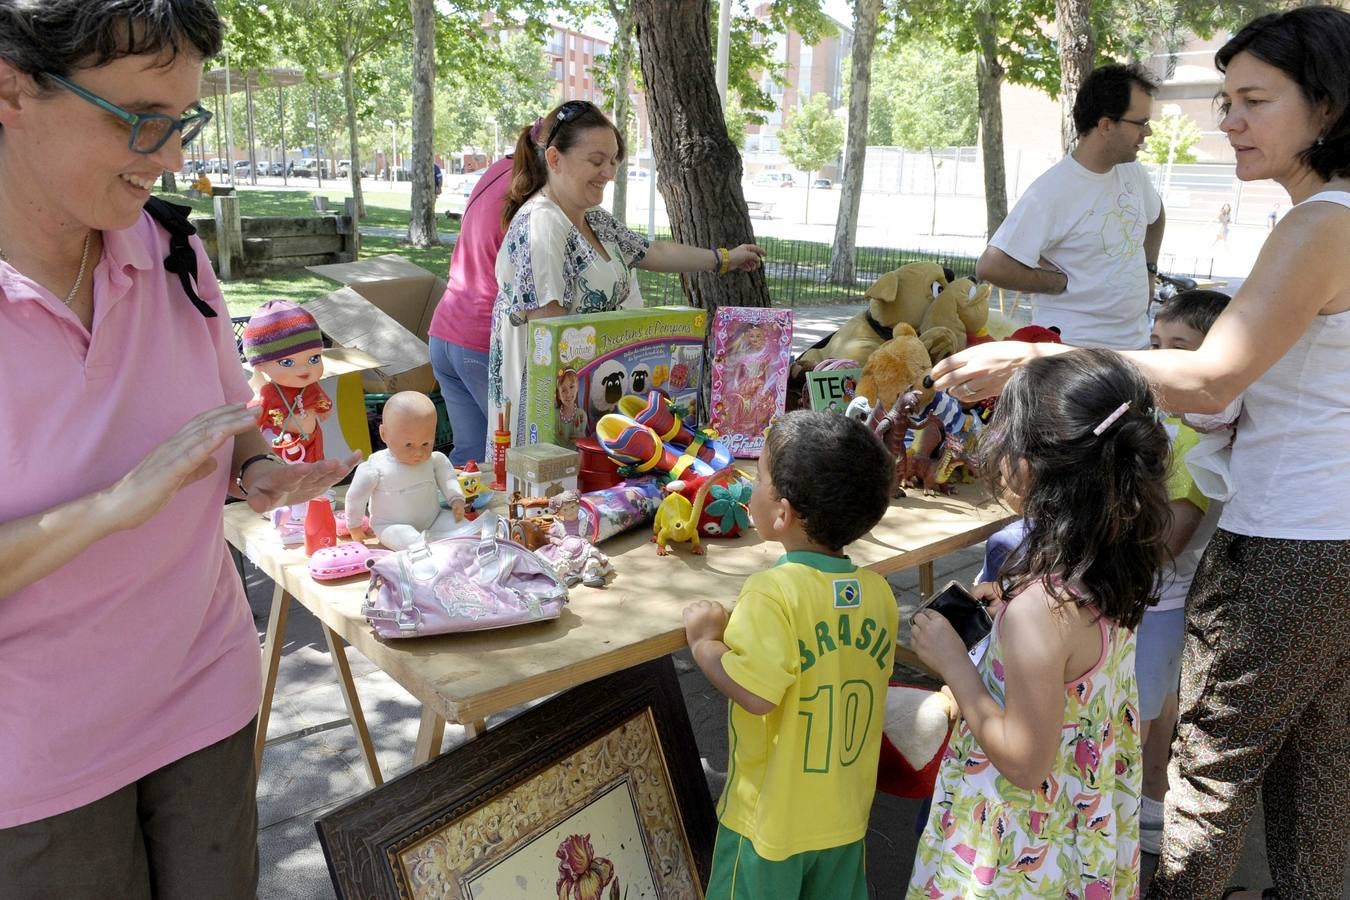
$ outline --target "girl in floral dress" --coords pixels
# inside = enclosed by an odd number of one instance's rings
[[[980,663],[974,663],[946,619],[926,610],[915,615],[912,648],[949,684],[963,714],[948,744],[911,879],[908,898],[1071,898],[1085,900],[1138,897],[1139,889],[1138,813],[1142,778],[1133,634],[1155,589],[1168,518],[1165,482],[1169,448],[1148,384],[1134,367],[1110,350],[1082,350],[1037,360],[1021,368],[1006,385],[982,447],[993,486],[1030,525],[1021,545],[1005,562],[996,582],[976,586],[976,594],[995,611],[995,625]]]

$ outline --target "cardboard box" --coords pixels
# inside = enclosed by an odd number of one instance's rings
[[[506,463],[508,478],[508,496],[517,491],[526,496],[548,497],[566,490],[576,490],[580,456],[578,452],[550,444],[522,445],[508,449]]]
[[[313,266],[308,270],[346,285],[341,289],[305,304],[323,330],[335,343],[360,350],[381,361],[380,367],[362,375],[366,389],[373,393],[392,393],[406,389],[430,393],[436,386],[429,358],[427,340],[430,323],[445,288],[445,280],[399,256],[391,254],[350,263]]]
[[[708,322],[707,311],[682,305],[537,319],[527,323],[526,412],[530,430],[523,443],[550,443],[571,448],[577,438],[593,436],[599,417],[618,410],[619,400],[627,394],[645,397],[652,388],[661,390],[687,411],[690,421],[702,422],[698,407],[703,365],[703,344]]]

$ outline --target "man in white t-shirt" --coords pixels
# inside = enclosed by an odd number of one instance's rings
[[[1079,140],[1071,153],[1034,181],[1001,225],[976,265],[977,276],[1002,288],[1030,293],[1035,324],[1059,329],[1065,343],[1075,346],[1101,346],[1117,349],[1146,349],[1149,341],[1148,307],[1165,221],[1161,200],[1135,157],[1151,131],[1149,120],[1155,83],[1139,65],[1112,65],[1095,69],[1084,82],[1075,100],[1073,114]]]

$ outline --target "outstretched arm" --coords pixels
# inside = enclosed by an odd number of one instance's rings
[[[635,265],[640,269],[658,272],[714,272],[720,270],[721,258],[716,248],[700,248],[668,241],[655,241],[648,248],[645,256]],[[733,270],[751,270],[760,266],[766,251],[757,245],[746,243],[729,250],[729,268]]]

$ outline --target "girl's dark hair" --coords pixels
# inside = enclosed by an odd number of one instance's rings
[[[523,128],[519,134],[515,148],[511,182],[503,209],[502,225],[507,228],[520,207],[547,183],[548,172],[544,152],[550,147],[555,147],[561,152],[566,152],[575,145],[584,131],[594,128],[608,128],[615,134],[618,146],[618,156],[621,161],[627,155],[623,134],[598,107],[586,101],[568,101],[555,108],[539,123]],[[565,110],[570,111],[562,123],[558,122],[559,113]]]
[[[1005,386],[988,429],[981,438],[981,469],[997,495],[1007,488],[1023,498],[1022,514],[1029,524],[1024,539],[999,572],[1000,586],[1008,597],[1035,582],[1042,582],[1056,600],[1093,607],[1118,624],[1133,628],[1140,623],[1146,606],[1156,602],[1159,569],[1166,557],[1165,533],[1171,518],[1165,484],[1169,461],[1169,439],[1159,420],[1151,390],[1141,373],[1114,350],[1085,349],[1037,359],[1019,369]],[[1098,434],[1093,432],[1124,403],[1129,403],[1123,414]]]
[[[1257,59],[1282,71],[1297,83],[1303,96],[1313,105],[1325,103],[1329,112],[1329,124],[1318,141],[1298,154],[1300,159],[1324,180],[1350,175],[1350,12],[1331,6],[1310,6],[1262,16],[1249,23],[1215,54],[1215,66],[1223,73],[1237,53],[1247,52]]]
[[[43,76],[48,73],[65,76],[78,68],[94,68],[126,56],[190,53],[204,59],[217,55],[222,48],[223,26],[212,0],[30,0],[0,0],[0,57],[32,77],[40,87],[51,87]]]

